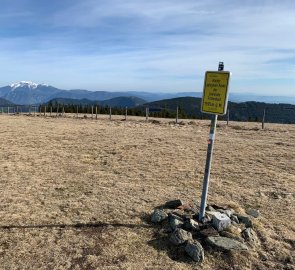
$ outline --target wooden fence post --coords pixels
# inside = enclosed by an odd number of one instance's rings
[[[146,108],[146,121],[148,121],[149,114],[149,110],[147,106]]]
[[[125,110],[125,121],[127,121],[128,109],[126,105]]]
[[[109,118],[111,121],[112,117],[112,110],[110,105],[109,112]]]
[[[178,124],[178,117],[179,109],[177,105],[176,112],[176,124]]]
[[[95,109],[96,117],[96,121],[98,118],[98,109],[96,105]]]
[[[227,126],[229,126],[229,122],[230,112],[228,108],[227,113]]]
[[[50,118],[52,115],[52,105],[50,108]]]
[[[264,129],[265,125],[265,120],[266,110],[265,108],[263,112],[262,125],[262,129]]]
[[[79,106],[77,104],[77,108],[76,115],[78,119],[79,116]]]
[[[47,107],[45,105],[44,110],[44,117],[46,117],[46,111]]]

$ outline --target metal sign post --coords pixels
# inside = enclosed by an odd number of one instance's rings
[[[202,112],[213,114],[211,121],[206,161],[202,193],[200,209],[199,218],[198,216],[199,221],[203,221],[205,214],[206,203],[207,199],[210,176],[211,166],[212,159],[215,139],[215,135],[217,120],[218,115],[223,115],[226,113],[228,94],[228,85],[230,74],[229,72],[223,72],[224,66],[223,62],[219,62],[218,72],[206,72],[203,95],[202,104]]]

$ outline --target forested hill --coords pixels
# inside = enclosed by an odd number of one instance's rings
[[[295,123],[295,105],[287,104],[272,104],[260,102],[249,101],[240,103],[230,102],[228,103],[228,107],[230,114],[230,120],[235,121],[261,121],[263,115],[264,109],[266,113],[265,118],[266,122],[281,123]],[[202,119],[211,117],[210,115],[201,113],[201,98],[187,97],[183,97],[179,98],[176,98],[157,101],[145,104],[145,105],[149,107],[151,114],[162,114],[162,116],[167,117],[175,115],[176,111],[176,107],[179,106],[179,111],[180,117],[187,118],[200,118]],[[222,119],[227,117],[223,116],[218,118]]]
[[[124,108],[127,107],[132,108],[143,104],[147,102],[147,101],[137,97],[129,96],[127,97],[116,97],[111,99],[105,100],[97,100],[81,99],[61,98],[57,98],[53,99],[48,102],[47,103],[48,106],[56,105],[57,104],[66,106],[69,105],[93,106],[108,106],[120,108]]]
[[[3,98],[0,98],[0,106],[11,106],[15,104]]]

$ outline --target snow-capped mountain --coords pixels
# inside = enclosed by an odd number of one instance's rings
[[[0,97],[1,97],[16,104],[21,104],[25,105],[41,103],[50,99],[56,94],[64,90],[61,90],[53,87],[46,84],[38,84],[33,82],[27,81],[22,81],[20,82],[11,84],[11,85],[0,88]]]
[[[13,91],[14,90],[18,88],[23,87],[31,89],[35,89],[39,87],[37,86],[44,86],[48,87],[48,84],[37,84],[33,82],[29,81],[22,81],[20,82],[11,84],[10,87],[11,87]]]

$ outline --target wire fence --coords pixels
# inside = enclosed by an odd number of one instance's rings
[[[210,119],[211,115],[202,113],[200,110],[196,109],[195,111],[189,112],[180,106],[176,106],[173,108],[165,108],[149,106],[142,106],[135,108],[106,106],[68,105],[57,105],[53,106],[39,105],[0,106],[0,114],[11,114],[15,115],[20,114],[56,117],[66,117],[87,118],[98,119],[100,115],[108,115],[111,121],[113,115],[119,115],[123,116],[124,120],[128,120],[128,116],[139,116],[144,117],[147,121],[150,117],[155,118],[166,118],[175,119],[175,123],[179,123],[181,119]],[[248,106],[233,106],[228,108],[227,114],[223,116],[219,116],[219,120],[225,120],[228,126],[231,121],[254,122],[261,122],[263,130],[266,123],[295,124],[295,106],[282,105],[281,106],[261,107],[259,109]]]

